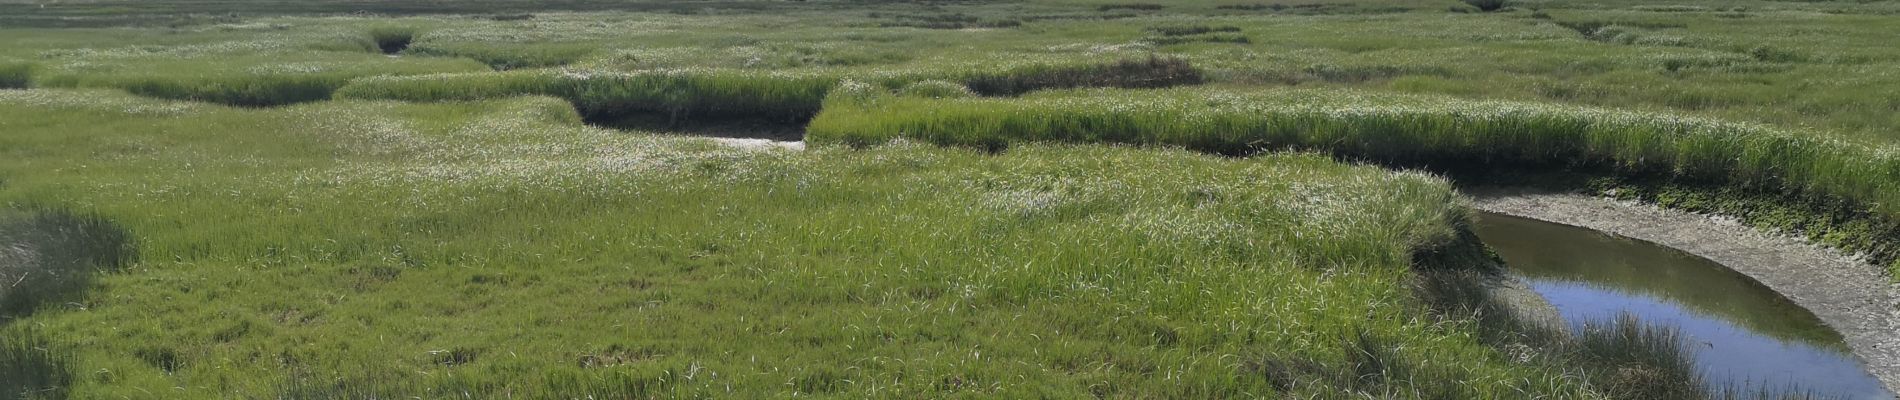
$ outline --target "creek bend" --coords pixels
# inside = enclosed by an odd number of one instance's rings
[[[1847,399],[1892,399],[1896,398],[1850,352],[1841,334],[1829,328],[1813,313],[1745,275],[1708,260],[1670,248],[1582,228],[1487,212],[1481,214],[1474,227],[1478,235],[1502,257],[1513,273],[1554,307],[1572,332],[1591,322],[1602,322],[1627,313],[1646,323],[1679,328],[1699,372],[1713,385],[1747,387],[1750,391],[1793,388],[1799,391]]]

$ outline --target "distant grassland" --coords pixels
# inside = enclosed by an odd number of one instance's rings
[[[809,69],[929,69],[941,64],[1010,64],[1025,60],[1057,63],[1073,59],[1143,58],[1150,54],[1187,60],[1210,82],[1246,85],[1317,85],[1671,112],[1805,129],[1854,141],[1891,145],[1900,136],[1900,76],[1881,72],[1900,68],[1900,52],[1887,45],[1896,14],[1890,1],[1861,4],[1761,2],[1696,3],[1668,9],[1633,3],[1524,2],[1497,12],[1475,13],[1463,2],[1166,2],[1161,8],[1121,7],[1142,2],[975,2],[929,6],[899,3],[785,2],[699,2],[678,13],[608,12],[549,12],[389,17],[231,17],[141,29],[6,29],[0,36],[22,39],[0,53],[0,60],[38,63],[35,75],[89,82],[92,87],[129,87],[134,82],[151,94],[232,103],[272,97],[274,105],[312,98],[336,79],[411,72],[477,72],[463,64],[472,61],[503,70],[573,67],[601,73],[681,69],[775,72]],[[222,48],[218,54],[166,53],[177,67],[133,72],[89,68],[115,65],[118,51],[163,48]],[[381,29],[412,33],[399,61],[367,57],[383,52],[371,35]],[[296,60],[334,60],[330,69],[356,72],[258,76],[248,70],[278,70]],[[270,94],[221,95],[235,85]],[[654,2],[576,2],[625,5],[635,12]],[[1224,28],[1180,37],[1156,32]],[[1017,21],[1009,26],[957,26],[999,20]],[[433,65],[424,58],[459,59],[457,66]],[[445,12],[485,2],[447,2]],[[314,2],[312,7],[353,6],[348,2]]]
[[[187,397],[530,396],[937,397],[1330,395],[1350,390],[1389,394],[1426,390],[1462,398],[1525,394],[1582,395],[1581,379],[1558,367],[1526,367],[1478,343],[1467,321],[1428,319],[1409,294],[1414,251],[1449,244],[1464,213],[1444,180],[1294,154],[1235,160],[1186,152],[1091,146],[1022,146],[1003,156],[925,146],[792,153],[732,151],[702,140],[630,134],[582,126],[565,103],[544,97],[442,105],[343,101],[257,111],[139,99],[113,92],[0,91],[0,175],[8,178],[0,203],[72,205],[78,212],[105,215],[137,236],[139,263],[100,277],[76,306],[49,304],[0,332],[41,341],[46,352],[0,352],[62,372],[72,398],[137,396],[154,387]],[[51,168],[76,159],[89,159],[87,168]]]

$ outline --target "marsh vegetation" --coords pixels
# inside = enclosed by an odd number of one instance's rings
[[[1469,231],[1470,216],[1447,177],[1494,170],[1578,173],[1663,204],[1792,211],[1748,215],[1748,223],[1791,228],[1898,269],[1900,97],[1900,52],[1885,46],[1900,8],[1889,2],[1654,5],[1523,0],[1503,3],[1348,1],[1290,3],[1045,1],[916,3],[588,0],[526,6],[519,2],[33,2],[0,0],[0,139],[0,278],[37,284],[0,290],[0,383],[22,398],[254,397],[259,398],[1041,397],[1594,398],[1721,397],[1696,383],[1671,328],[1620,320],[1575,337],[1541,329],[1502,309],[1484,287],[1501,268]],[[694,135],[809,140],[809,151],[736,149]],[[1755,202],[1828,205],[1824,208],[1753,208]]]

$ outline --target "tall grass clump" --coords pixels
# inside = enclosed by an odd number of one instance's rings
[[[410,46],[417,34],[417,29],[412,27],[394,26],[382,26],[373,28],[368,33],[380,51],[385,54],[395,54],[401,52]]]
[[[1172,145],[1227,154],[1243,154],[1269,149],[1296,148],[1326,151],[1345,157],[1401,165],[1429,165],[1446,168],[1512,166],[1531,168],[1573,168],[1724,183],[1780,192],[1827,196],[1847,200],[1890,216],[1900,215],[1900,153],[1758,126],[1663,114],[1505,101],[1477,101],[1332,90],[1274,90],[1178,89],[1140,92],[1100,90],[1059,92],[1016,99],[928,99],[881,96],[839,98],[808,129],[814,141],[858,145],[880,143],[900,136],[947,145],[1001,146],[1018,141],[1154,144]]]
[[[1597,389],[1612,398],[1625,399],[1694,399],[1711,397],[1704,377],[1696,369],[1693,352],[1678,328],[1646,323],[1629,314],[1621,314],[1613,319],[1587,322],[1578,332],[1572,347],[1575,354],[1572,358],[1584,363],[1588,369],[1596,373],[1589,378]]]
[[[26,63],[0,63],[0,89],[16,89],[29,87],[33,70],[33,65]]]

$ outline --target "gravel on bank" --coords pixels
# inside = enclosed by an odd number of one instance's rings
[[[1807,309],[1845,337],[1847,345],[1891,391],[1900,392],[1900,285],[1894,284],[1882,269],[1846,254],[1790,236],[1760,231],[1728,218],[1665,209],[1651,205],[1568,193],[1548,193],[1513,189],[1485,188],[1468,190],[1474,208],[1490,212],[1586,228],[1670,247],[1716,262],[1755,279]]]

